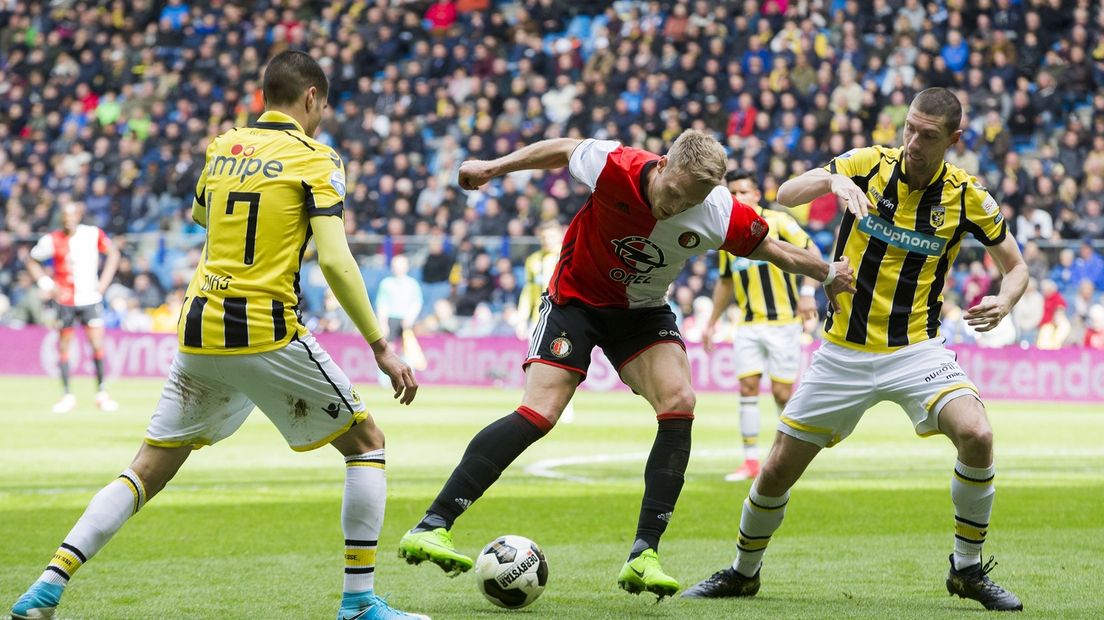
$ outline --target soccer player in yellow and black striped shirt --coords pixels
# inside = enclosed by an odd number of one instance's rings
[[[384,438],[346,376],[299,321],[299,270],[307,243],[313,236],[323,274],[336,296],[375,353],[377,364],[391,378],[396,398],[409,405],[418,389],[410,368],[395,355],[381,334],[356,262],[345,239],[343,220],[345,185],[343,162],[332,149],[312,138],[326,106],[328,81],[319,64],[304,52],[288,51],[271,58],[262,81],[267,110],[254,125],[221,134],[208,145],[205,165],[196,188],[193,218],[208,231],[203,255],[188,290],[179,326],[180,348],[141,447],[129,469],[98,493],[62,544],[42,576],[12,608],[13,618],[52,617],[65,585],[76,570],[102,548],[115,532],[172,478],[194,448],[214,443],[232,434],[256,406],[270,418],[294,450],[307,450],[330,443],[345,456],[346,479],[341,518],[345,539],[345,585],[339,617],[417,618],[392,609],[373,593],[376,548],[386,501]]]
[[[759,394],[761,377],[765,369],[769,373],[773,397],[780,413],[790,399],[799,368],[802,327],[804,318],[817,317],[811,278],[799,287],[797,275],[783,271],[771,263],[735,256],[722,250],[719,254],[719,278],[714,289],[712,314],[703,332],[703,343],[707,351],[713,350],[713,333],[716,323],[734,298],[737,304],[741,321],[735,340],[737,375],[740,381],[740,426],[743,439],[744,461],[742,466],[725,477],[727,481],[755,479],[759,471],[758,437],[760,430]],[[749,205],[768,222],[770,237],[807,250],[819,259],[821,255],[810,238],[791,215],[780,211],[764,210],[759,204],[762,197],[754,173],[736,169],[725,176],[728,189],[739,202]]]
[[[745,503],[740,524],[737,557],[734,565],[688,590],[688,596],[752,596],[758,589],[762,555],[784,515],[790,489],[819,451],[846,438],[867,408],[884,399],[898,403],[908,414],[918,435],[945,434],[958,450],[950,485],[954,514],[954,544],[946,585],[949,592],[995,610],[1022,610],[1020,599],[988,578],[992,564],[981,565],[981,551],[987,535],[994,494],[992,431],[976,388],[938,335],[943,282],[967,233],[981,241],[1003,274],[999,291],[966,311],[966,322],[980,331],[989,331],[1005,318],[1026,288],[1027,268],[994,199],[969,173],[944,161],[944,152],[961,138],[962,107],[953,93],[940,87],[921,91],[912,102],[905,121],[903,147],[866,147],[839,155],[823,169],[812,170],[780,186],[777,201],[788,206],[800,205],[831,191],[847,209],[836,241],[835,256],[849,258],[856,271],[856,292],[831,313],[825,327],[825,340],[782,416],[776,442]],[[884,468],[900,468],[898,461],[886,460]]]

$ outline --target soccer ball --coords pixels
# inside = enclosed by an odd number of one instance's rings
[[[533,541],[519,535],[505,535],[494,540],[483,549],[475,563],[475,573],[479,589],[487,599],[497,606],[510,609],[519,609],[532,603],[541,595],[547,583],[548,575],[548,564],[541,550]]]

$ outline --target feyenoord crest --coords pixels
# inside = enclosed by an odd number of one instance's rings
[[[679,246],[689,249],[697,247],[700,243],[700,237],[696,232],[686,231],[679,236],[678,240]]]
[[[937,228],[943,225],[945,218],[945,207],[941,205],[933,207],[930,216],[930,223],[932,226]]]
[[[764,227],[761,221],[756,220],[751,223],[750,228],[750,232],[753,237],[757,237],[762,235],[765,231]]]
[[[558,358],[564,358],[571,354],[573,346],[570,340],[567,338],[565,333],[561,333],[561,336],[552,341],[549,346],[551,353]]]

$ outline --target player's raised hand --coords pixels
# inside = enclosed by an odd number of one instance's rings
[[[490,162],[478,160],[469,160],[462,163],[459,170],[458,179],[460,187],[466,190],[475,190],[486,183],[495,176],[491,167]]]
[[[838,295],[845,293],[853,294],[857,291],[854,285],[854,273],[849,264],[849,258],[844,256],[841,260],[833,263],[836,269],[836,274],[834,278],[826,287],[825,291],[829,301],[836,312],[842,311],[838,299]]]
[[[831,178],[831,192],[841,199],[844,207],[858,218],[864,218],[868,213],[872,206],[865,192],[854,183],[850,178],[840,174],[833,174]]]
[[[992,331],[1009,313],[1011,308],[1000,296],[985,296],[978,304],[968,309],[964,316],[967,324],[979,332]]]
[[[377,353],[375,357],[378,367],[390,378],[392,386],[395,391],[394,396],[402,405],[408,405],[415,399],[418,387],[413,371],[409,365],[405,362],[389,347],[384,351]]]

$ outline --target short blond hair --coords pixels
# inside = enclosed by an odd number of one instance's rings
[[[727,155],[722,145],[710,135],[698,130],[688,129],[675,140],[666,155],[669,167],[674,171],[684,171],[697,181],[721,185],[727,169]]]

